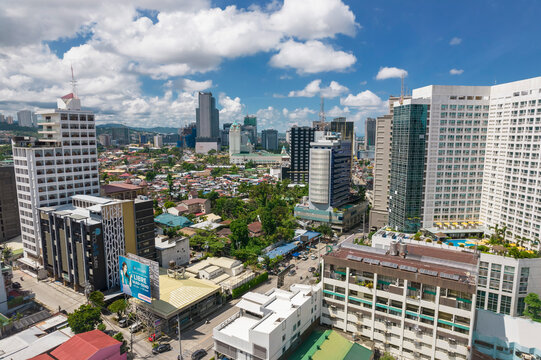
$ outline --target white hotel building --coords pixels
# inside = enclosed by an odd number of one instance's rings
[[[41,245],[38,207],[55,206],[69,203],[71,196],[79,194],[99,196],[99,181],[97,155],[95,122],[93,112],[81,110],[80,100],[72,93],[58,99],[57,109],[38,111],[41,138],[15,137],[12,141],[14,163],[21,224],[21,233],[25,258],[21,261],[32,268],[40,267]]]
[[[397,108],[411,106],[425,106],[426,116],[419,121],[427,122],[421,136],[413,138],[411,133],[401,133],[392,127],[392,148],[405,147],[412,151],[412,143],[424,145],[424,153],[416,161],[424,161],[423,188],[418,213],[399,208],[409,220],[417,218],[419,227],[446,232],[454,230],[470,229],[483,225],[485,229],[496,226],[506,227],[510,237],[521,237],[531,240],[541,240],[541,77],[492,86],[445,86],[433,85],[412,90],[412,99],[394,103],[395,115],[393,122],[397,121]],[[403,193],[410,191],[407,185],[399,184],[406,181],[403,176],[395,175],[391,164],[390,177],[391,188],[403,188]],[[393,210],[393,196],[398,194],[389,193],[389,208]],[[406,219],[391,224],[399,230]],[[374,208],[386,208],[385,204],[375,204]],[[411,166],[409,163],[394,167],[398,171],[401,166]],[[410,120],[419,115],[412,112]]]

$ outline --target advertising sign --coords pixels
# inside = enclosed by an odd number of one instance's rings
[[[150,281],[149,266],[123,256],[119,256],[119,260],[120,282],[121,292],[151,304],[151,294]]]
[[[143,257],[138,256],[128,252],[127,256],[128,258],[149,266],[150,280],[151,293],[151,297],[158,300],[160,299],[159,288],[159,263],[156,261],[150,260]]]

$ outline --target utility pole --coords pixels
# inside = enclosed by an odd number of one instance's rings
[[[181,340],[180,323],[180,317],[181,316],[177,315],[177,320],[178,332],[179,350],[179,355],[178,359],[181,360],[183,359],[182,354]]]

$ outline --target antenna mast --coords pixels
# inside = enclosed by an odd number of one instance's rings
[[[400,102],[401,106],[403,104],[404,96],[404,79],[405,75],[403,73],[401,76],[401,91]]]
[[[325,113],[324,110],[324,98],[325,97],[321,96],[321,102],[319,116],[319,120],[321,124],[325,123],[326,119]]]
[[[78,99],[77,90],[77,80],[75,80],[73,68],[72,64],[71,66],[71,75],[72,79],[71,80],[72,88],[72,92],[74,96],[74,98]]]

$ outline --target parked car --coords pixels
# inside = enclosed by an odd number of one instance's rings
[[[307,270],[310,272],[315,272],[316,268],[315,267],[311,267]]]
[[[134,333],[142,329],[143,328],[143,324],[141,322],[137,322],[133,324],[132,324],[129,329],[131,333]]]
[[[171,349],[171,345],[168,343],[164,343],[160,344],[151,350],[154,355],[155,354],[164,353],[162,352],[170,351]]]
[[[296,274],[296,273],[295,269],[293,269],[289,271],[289,276],[292,276]]]
[[[207,351],[203,349],[200,349],[191,354],[191,359],[194,360],[199,360],[206,356],[207,355]]]
[[[317,259],[317,255],[313,254],[309,257],[313,260],[316,260]]]
[[[21,288],[21,284],[18,282],[14,282],[13,281],[12,286],[14,289],[19,289]]]
[[[128,327],[129,323],[129,319],[127,318],[123,318],[118,321],[118,323],[119,327],[124,328]]]

